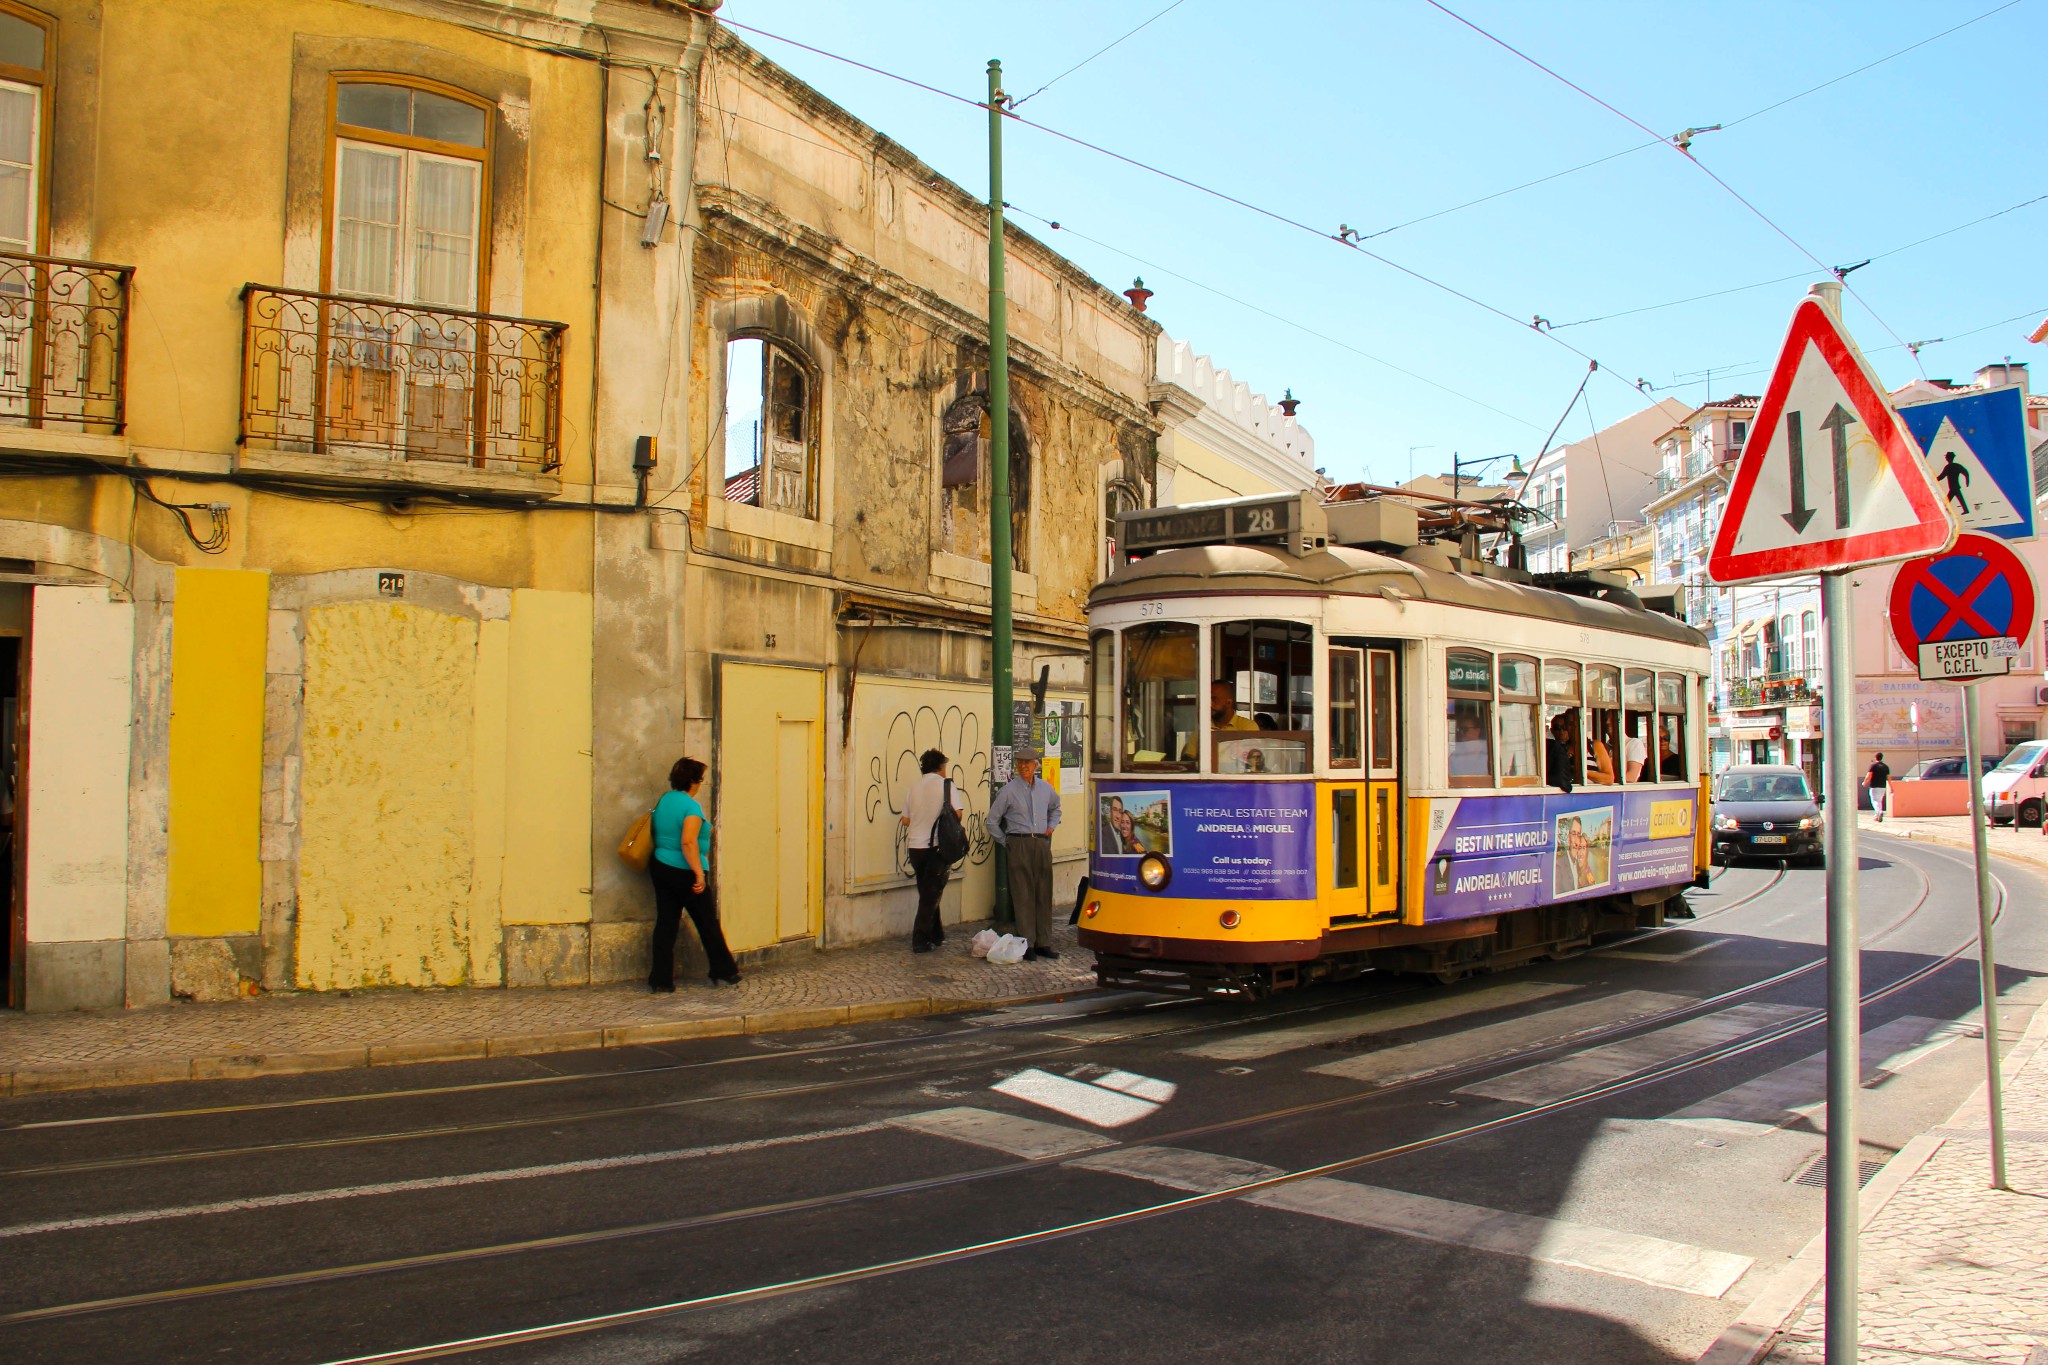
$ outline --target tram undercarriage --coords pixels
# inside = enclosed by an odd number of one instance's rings
[[[1541,907],[1471,920],[1427,926],[1372,926],[1326,934],[1323,951],[1304,960],[1260,961],[1193,960],[1154,954],[1168,948],[1157,940],[1116,936],[1117,944],[1094,943],[1099,985],[1251,1002],[1297,986],[1345,981],[1375,970],[1409,975],[1446,985],[1473,975],[1505,970],[1534,961],[1563,959],[1587,950],[1601,937],[1635,932],[1693,916],[1679,887]],[[1083,945],[1097,936],[1084,930]]]

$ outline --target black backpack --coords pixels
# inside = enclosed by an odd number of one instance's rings
[[[963,860],[969,851],[969,841],[959,814],[952,805],[952,783],[948,778],[944,785],[941,810],[931,830],[930,847],[950,866]]]

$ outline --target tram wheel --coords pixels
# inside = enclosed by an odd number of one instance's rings
[[[1454,984],[1470,975],[1469,969],[1461,968],[1451,968],[1426,973],[1426,979],[1439,986],[1448,986]]]

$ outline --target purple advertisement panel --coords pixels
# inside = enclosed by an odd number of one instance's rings
[[[1555,793],[1432,799],[1425,830],[1424,919],[1428,921],[1468,917],[1691,882],[1698,794],[1684,791],[1582,791],[1569,795]]]
[[[1137,867],[1147,852],[1165,857],[1173,871],[1168,897],[1305,901],[1315,897],[1314,784],[1306,782],[1266,783],[1121,781],[1095,783],[1092,790],[1091,886],[1117,892],[1138,892]]]

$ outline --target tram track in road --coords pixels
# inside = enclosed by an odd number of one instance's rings
[[[956,1070],[968,1059],[954,1057],[902,1070],[796,1084],[488,1120],[228,1146],[207,1147],[0,1168],[0,1179],[111,1171],[287,1152],[308,1152],[473,1134],[501,1133],[556,1124],[591,1122],[715,1103],[800,1098],[872,1083],[906,1081]],[[749,1063],[807,1060],[903,1045],[898,1038],[860,1041],[614,1071],[327,1096],[19,1124],[0,1132],[46,1132],[60,1128],[221,1117],[364,1101],[443,1097],[574,1081],[592,1082],[650,1077]],[[1204,1020],[1147,1035],[1155,1040],[1284,1021],[1360,1003],[1353,998],[1320,1000],[1261,1013]],[[1758,901],[1783,882],[1787,870],[1781,862],[1767,883],[1695,917],[1602,942],[1593,952],[1616,948],[1685,930]],[[1041,1017],[959,1028],[924,1042],[970,1042],[1010,1030],[1027,1031],[1047,1024]],[[1046,1061],[1127,1040],[1111,1033],[1101,1038],[1010,1054],[1004,1061]],[[1166,1000],[1089,1013],[1076,1018],[1094,1022],[1201,1004],[1200,1000]],[[1387,1000],[1434,993],[1434,986],[1402,985],[1373,998]]]
[[[802,1213],[814,1213],[1058,1166],[1064,1157],[1019,1160],[950,1174],[730,1210],[538,1238],[55,1305],[0,1316],[1,1326],[185,1302],[201,1298],[321,1284],[676,1233]],[[1653,1082],[1775,1043],[1819,1022],[1824,1016],[1818,1010],[1618,1085],[1497,1120],[1346,1159],[1344,1163],[1297,1172],[1232,1193],[1177,1201],[977,1248],[959,1248],[908,1261],[738,1293],[756,1297],[811,1288],[978,1255],[1211,1202],[1279,1184],[1423,1150]],[[1215,1121],[1104,1148],[1163,1145],[1326,1113],[1391,1096],[1419,1086],[1452,1083],[1550,1054],[1568,1054],[1716,1009],[1802,977],[1826,964],[1822,957],[1711,997],[1560,1041],[1326,1099]],[[1901,859],[1919,878],[1919,893],[1905,911],[1865,940],[1866,948],[1897,933],[1918,915],[1932,894],[1933,881],[1917,863]],[[1880,1000],[1925,979],[1970,949],[1974,936],[1952,952],[1866,995],[1866,1003]],[[676,1312],[744,1299],[719,1296],[646,1311]]]
[[[535,1327],[338,1360],[329,1365],[397,1365],[593,1333],[695,1311],[735,1306],[873,1280],[1045,1244],[1248,1197],[1304,1181],[1332,1178],[1374,1164],[1517,1126],[1631,1092],[1767,1047],[1823,1023],[1826,1013],[1818,1010],[1741,1038],[1581,1092],[1453,1130],[1310,1167],[1059,1226],[830,1273]],[[1860,997],[1864,1008],[1917,985],[1956,962],[1978,942],[1974,934],[1952,950]],[[1860,945],[1864,948],[1902,929],[1924,906],[1933,888],[1925,869],[1911,863],[1923,881],[1922,893],[1904,915]],[[1992,919],[2001,917],[2011,895],[2001,878],[1992,877],[1998,896]],[[1161,1145],[1211,1128],[1151,1138],[1145,1145]],[[1057,1164],[1063,1157],[1028,1165]],[[1641,1020],[1626,1027],[1637,1028],[1653,1021]]]

